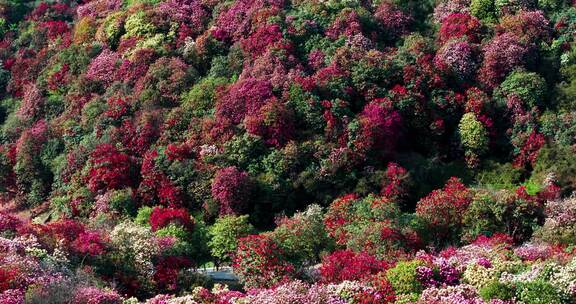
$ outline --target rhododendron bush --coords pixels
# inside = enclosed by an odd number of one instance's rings
[[[291,0],[0,0],[0,303],[189,303],[222,304],[273,303],[357,304],[460,303],[523,304],[576,302],[574,269],[576,165],[576,3],[571,0],[433,0],[421,1]]]

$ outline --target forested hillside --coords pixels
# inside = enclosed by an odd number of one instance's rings
[[[106,304],[300,304],[483,304],[576,304],[576,123],[576,0],[0,0],[0,304],[41,303]],[[226,286],[197,271],[201,267],[230,266],[240,281]]]

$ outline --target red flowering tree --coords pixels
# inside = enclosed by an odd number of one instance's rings
[[[74,241],[72,241],[71,247],[73,251],[81,255],[88,255],[95,256],[102,255],[106,250],[106,244],[101,235],[101,234],[95,231],[86,231],[81,233],[80,233]]]
[[[22,102],[19,108],[16,113],[17,116],[24,121],[33,119],[38,117],[42,108],[44,104],[44,99],[41,90],[34,84],[27,84],[24,88],[24,94]]]
[[[516,167],[524,167],[528,165],[534,165],[537,159],[539,151],[544,145],[546,141],[544,135],[534,131],[528,134],[521,134],[522,136],[517,136],[516,139],[521,141],[521,143],[515,142],[513,143],[520,146],[519,152],[513,162]]]
[[[247,130],[250,134],[262,137],[267,144],[276,147],[280,147],[293,137],[294,130],[292,113],[285,104],[275,99],[273,99],[263,106],[262,106],[258,112],[252,113],[248,113],[245,119],[244,123]]]
[[[531,50],[530,46],[523,44],[515,34],[511,33],[505,33],[495,37],[494,39],[484,46],[483,50],[484,56],[484,60],[480,69],[480,73],[479,78],[482,83],[489,88],[492,89],[499,85],[504,78],[517,67],[523,66],[527,62],[527,57]]]
[[[18,278],[19,273],[17,269],[12,269],[7,266],[3,266],[5,267],[0,267],[0,293],[1,293],[9,289],[13,288],[13,285]]]
[[[235,124],[241,123],[247,113],[257,113],[267,100],[273,97],[272,91],[272,87],[269,81],[252,79],[244,79],[246,80],[241,80],[230,86],[226,93],[219,97],[216,106],[216,116],[220,119],[226,119]]]
[[[358,253],[348,250],[339,250],[323,258],[321,267],[320,268],[321,280],[326,283],[337,283],[348,280],[350,281],[354,281],[358,280],[363,281],[380,272],[385,271],[391,267],[387,262],[379,260],[373,256],[363,252]]]
[[[282,37],[282,33],[279,25],[275,24],[269,24],[258,28],[255,32],[241,42],[242,49],[253,58],[255,58],[263,54],[269,46],[279,41]]]
[[[472,200],[472,194],[458,178],[452,177],[447,182],[443,188],[433,191],[417,203],[416,214],[427,222],[430,228],[432,234],[440,240],[452,237],[457,237],[462,225],[462,216],[467,209]]]
[[[175,21],[182,25],[187,25],[194,37],[202,32],[205,28],[205,26],[210,16],[210,12],[203,1],[199,0],[168,0],[170,1],[165,1],[156,6],[156,10],[158,13],[167,15],[170,19]]]
[[[441,43],[444,43],[451,39],[465,37],[472,43],[479,42],[480,38],[481,30],[481,26],[480,21],[476,18],[466,13],[451,13],[443,20],[438,33],[438,38]]]
[[[335,18],[331,25],[326,29],[326,36],[334,40],[338,39],[339,37],[343,35],[347,37],[351,37],[357,34],[361,34],[362,32],[361,25],[358,14],[354,11],[346,10],[341,12],[341,14]]]
[[[172,291],[177,290],[178,286],[178,279],[180,274],[184,270],[193,266],[193,262],[186,257],[180,256],[169,256],[165,257],[160,257],[155,264],[155,270],[153,278],[159,289]]]
[[[88,186],[91,191],[95,192],[101,190],[121,189],[125,187],[133,184],[133,178],[131,172],[132,162],[130,156],[118,151],[112,144],[101,144],[91,153],[89,161],[90,161],[90,168],[88,176]]]
[[[233,260],[234,273],[238,275],[247,288],[255,288],[270,287],[275,285],[280,282],[287,280],[293,275],[294,267],[283,259],[283,253],[274,241],[269,237],[265,235],[251,235],[238,241],[239,246]]]
[[[193,229],[194,223],[189,214],[187,210],[183,208],[169,208],[155,207],[150,215],[150,219],[149,220],[152,231],[160,229],[172,224],[176,225],[181,226],[187,229]]]
[[[90,64],[86,73],[86,78],[95,81],[99,81],[106,85],[111,84],[115,79],[115,73],[120,63],[120,55],[117,53],[107,49],[104,49],[98,56],[94,58]]]
[[[162,171],[157,167],[156,162],[159,157],[158,151],[155,149],[147,151],[143,160],[140,174],[142,179],[137,192],[140,199],[148,204],[156,202],[173,207],[180,207],[182,204],[182,190]]]
[[[15,231],[22,225],[22,221],[11,215],[4,212],[0,212],[0,233],[2,232],[11,231]]]
[[[354,194],[348,194],[336,199],[330,206],[324,218],[324,223],[329,236],[335,239],[338,244],[342,245],[346,244],[348,237],[348,233],[342,228],[354,220],[353,209],[353,204],[358,198],[358,196]]]
[[[141,155],[145,153],[156,140],[158,138],[160,131],[158,125],[159,123],[155,117],[150,115],[145,115],[140,117],[139,121],[134,122],[130,120],[123,120],[121,127],[117,129],[119,137],[118,139],[121,140],[125,148],[127,148],[130,153],[136,155]]]
[[[212,182],[211,190],[212,196],[219,204],[221,215],[236,214],[241,214],[247,210],[251,191],[251,182],[248,173],[240,171],[235,167],[229,167],[218,170]]]
[[[365,154],[372,149],[378,150],[384,153],[388,153],[393,152],[398,138],[401,120],[399,113],[390,109],[387,105],[375,102],[371,102],[365,106],[359,117],[360,129],[356,137],[353,142],[358,152]]]
[[[386,176],[383,182],[382,187],[381,194],[385,197],[396,201],[400,200],[408,194],[408,189],[409,175],[408,171],[404,168],[395,163],[392,162],[388,164],[386,171]]]
[[[124,59],[120,65],[116,74],[116,80],[121,81],[125,83],[130,85],[134,85],[138,79],[145,75],[149,67],[154,61],[158,56],[154,50],[150,48],[144,48],[136,50],[130,59]]]
[[[39,238],[44,241],[49,245],[53,247],[58,245],[56,244],[62,240],[65,249],[74,254],[77,255],[78,259],[82,259],[87,256],[98,256],[104,254],[107,249],[107,241],[100,232],[92,230],[87,230],[83,224],[74,220],[60,220],[41,227],[42,233]]]
[[[107,101],[108,108],[104,114],[106,116],[114,120],[117,120],[124,116],[130,114],[130,105],[129,101],[125,98],[117,97],[110,97]]]

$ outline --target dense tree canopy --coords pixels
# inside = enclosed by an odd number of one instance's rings
[[[133,303],[150,299],[149,303],[368,303],[570,303],[576,300],[575,203],[571,195],[576,189],[576,1],[569,0],[165,0],[0,0],[0,303]],[[210,281],[196,269],[212,265],[231,266],[241,283],[229,290]],[[177,295],[188,295],[188,300],[171,299]]]

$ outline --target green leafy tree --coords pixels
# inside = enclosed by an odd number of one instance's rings
[[[214,224],[208,230],[210,239],[208,243],[212,256],[217,259],[217,263],[226,262],[230,262],[232,254],[236,251],[238,244],[238,239],[246,236],[254,232],[254,229],[248,221],[248,215],[236,216],[232,215],[228,215],[223,217],[218,218]]]
[[[279,225],[272,234],[272,238],[278,243],[280,248],[284,250],[285,254],[289,261],[296,265],[312,265],[319,261],[321,253],[333,246],[332,242],[325,229],[323,221],[323,213],[320,206],[315,204],[310,206],[303,212],[296,213],[292,218],[285,217],[281,220]]]

